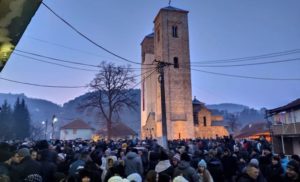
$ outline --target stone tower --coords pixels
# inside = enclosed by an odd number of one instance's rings
[[[142,137],[154,137],[158,138],[162,136],[161,113],[161,107],[160,86],[158,82],[158,73],[154,72],[151,76],[147,77],[151,72],[147,74],[156,63],[154,60],[172,63],[173,65],[165,68],[165,92],[168,139],[189,138],[194,138],[193,110],[192,109],[191,82],[189,46],[188,21],[188,11],[179,9],[169,6],[160,10],[154,21],[154,34],[147,35],[142,42],[142,79],[146,78],[142,85],[141,103],[142,109],[141,119],[142,133]]]

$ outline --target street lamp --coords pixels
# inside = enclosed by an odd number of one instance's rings
[[[42,121],[42,125],[45,125],[45,129],[44,133],[45,137],[45,140],[47,140],[47,130],[48,124],[48,120],[44,121]]]
[[[54,139],[54,125],[57,121],[58,123],[58,120],[56,116],[54,114],[52,117],[52,134],[51,139]]]

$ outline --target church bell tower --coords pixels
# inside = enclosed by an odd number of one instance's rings
[[[187,11],[169,6],[161,9],[155,18],[154,23],[154,35],[150,36],[146,36],[142,43],[142,57],[143,68],[149,67],[149,64],[156,64],[155,60],[173,64],[164,68],[166,113],[168,139],[190,138],[194,138],[194,131],[191,88],[191,78],[190,65],[189,44],[188,21],[188,11]],[[149,128],[154,137],[162,137],[161,110],[161,100],[160,85],[158,82],[158,74],[156,73],[149,79],[145,79],[142,89],[142,106],[145,107],[142,111],[142,137],[149,136]],[[146,107],[151,107],[151,112],[150,109]]]

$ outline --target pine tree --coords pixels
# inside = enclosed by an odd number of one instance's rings
[[[29,112],[24,100],[23,98],[21,102],[20,103],[20,99],[18,98],[15,104],[13,114],[15,122],[15,126],[14,129],[16,136],[17,139],[24,139],[30,136],[30,126],[31,120]]]
[[[11,128],[13,121],[11,106],[7,103],[6,99],[1,107],[0,114],[0,140],[6,140],[10,139],[11,135],[11,131],[12,127]]]

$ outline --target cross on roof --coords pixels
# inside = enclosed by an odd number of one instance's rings
[[[169,6],[171,5],[171,1],[173,0],[169,0],[169,4],[168,2]]]

